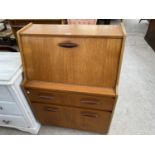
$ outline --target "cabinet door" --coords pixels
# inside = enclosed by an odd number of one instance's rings
[[[83,109],[77,108],[73,108],[72,111],[72,117],[74,120],[73,124],[74,128],[76,128],[84,130],[93,131],[101,133],[107,133],[108,131],[109,126],[111,118],[111,112],[100,111],[96,110]]]
[[[70,127],[71,121],[71,116],[70,111],[66,108],[62,106],[53,105],[49,104],[33,103],[32,106],[35,113],[40,122],[45,125],[56,125],[66,127]]]
[[[119,62],[120,53],[121,49],[122,39],[106,38],[94,38],[66,37],[38,36],[23,36],[21,39],[24,56],[25,68],[27,76],[29,80],[34,80],[65,83],[94,86],[115,87]]]
[[[76,108],[61,106],[47,104],[33,103],[32,106],[36,115],[41,123],[47,125],[56,125],[66,127],[79,129],[88,131],[92,131],[102,133],[107,133],[110,122],[111,116],[111,112],[100,111],[98,110],[93,110],[78,108]]]

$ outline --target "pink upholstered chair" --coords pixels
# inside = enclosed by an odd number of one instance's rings
[[[67,23],[70,24],[79,24],[92,25],[96,25],[97,20],[95,19],[67,19]]]

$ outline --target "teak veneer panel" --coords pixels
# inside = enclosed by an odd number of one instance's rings
[[[111,112],[102,111],[86,109],[76,108],[61,106],[47,104],[33,103],[32,106],[35,112],[37,117],[41,122],[43,124],[55,125],[60,126],[66,127],[73,128],[90,131],[93,131],[101,133],[107,133],[109,124],[110,124],[111,114]]]
[[[122,41],[121,39],[115,39],[93,38],[84,38],[86,39],[79,38],[67,37],[63,38],[59,37],[39,36],[40,37],[32,36],[25,36],[20,39],[23,43],[24,59],[25,62],[27,79],[32,80],[44,81],[60,83],[64,83],[81,85],[96,86],[107,87],[114,88],[116,84],[117,74],[120,54]],[[58,46],[57,44],[68,41],[78,44],[78,47],[72,48],[63,48]]]
[[[88,94],[96,95],[107,96],[115,97],[116,95],[115,89],[106,88],[98,87],[81,86],[77,85],[73,85],[58,83],[54,83],[38,81],[28,81],[30,82],[26,82],[22,85],[24,85],[25,89],[38,89],[45,90],[49,91],[47,90],[57,91],[68,92],[72,92]]]
[[[23,35],[44,35],[61,36],[74,36],[89,37],[87,36],[96,37],[110,37],[119,38],[123,38],[124,34],[123,30],[122,32],[122,27],[119,25],[51,25],[33,24],[32,26],[27,29],[23,31],[21,29],[20,34]]]
[[[52,105],[58,105],[76,107],[91,109],[94,109],[108,111],[112,111],[116,101],[117,97],[105,96],[93,95],[81,93],[80,94],[76,92],[64,92],[60,91],[58,92],[50,90],[36,89],[34,89],[28,88],[26,92],[28,97],[29,98],[31,102],[35,103],[36,102],[42,103],[44,104],[49,103]]]

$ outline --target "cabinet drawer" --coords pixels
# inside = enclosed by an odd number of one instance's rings
[[[35,113],[40,122],[45,125],[55,125],[67,127],[70,127],[71,117],[71,113],[69,112],[71,112],[68,108],[61,106],[59,106],[48,104],[33,103],[32,106]]]
[[[15,116],[11,115],[13,116],[9,115],[0,115],[0,126],[4,126],[17,127],[27,127],[26,123],[24,118],[20,116]]]
[[[26,90],[26,92],[31,101],[35,101],[43,103],[50,103],[61,104],[65,104],[65,95],[62,93],[51,92],[40,90],[34,90],[30,89],[32,90]]]
[[[115,103],[115,98],[109,97],[102,97],[96,96],[84,95],[72,94],[69,96],[70,102],[71,104],[79,107],[82,107],[94,109],[104,110],[111,111],[113,110],[113,107]]]
[[[33,106],[33,108],[38,118],[42,124],[49,125],[55,125],[72,128],[75,128],[83,130],[92,131],[102,133],[106,133],[108,129],[109,123],[110,123],[111,113],[109,112],[95,110],[91,110],[79,108],[74,108],[62,106],[58,106],[46,104],[47,105],[43,104],[34,103]]]
[[[13,115],[21,115],[21,113],[18,107],[17,107],[16,103],[12,102],[2,101],[0,101],[0,114]]]
[[[80,129],[84,130],[93,131],[101,133],[107,133],[109,127],[111,116],[111,112],[100,111],[96,110],[92,110],[82,109],[77,108],[72,110],[73,113],[72,118],[74,118],[74,122],[73,123],[74,127]]]
[[[0,89],[0,100],[3,101],[1,100],[6,101],[14,101],[14,99],[11,95],[11,94],[8,89],[7,86],[2,86],[1,84]]]
[[[115,103],[115,97],[103,97],[92,95],[88,95],[72,93],[62,93],[50,92],[39,90],[34,90],[30,89],[32,90],[27,90],[27,93],[29,97],[32,102],[34,101],[44,103],[50,103],[62,105],[67,105],[79,107],[102,110],[112,111]]]

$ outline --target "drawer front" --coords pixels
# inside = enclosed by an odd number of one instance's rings
[[[84,130],[97,132],[102,133],[106,133],[108,129],[109,123],[110,123],[111,113],[109,112],[100,111],[96,110],[91,110],[78,108],[74,108],[62,106],[55,106],[47,104],[42,104],[34,103],[33,106],[33,108],[38,118],[42,124],[49,125],[56,125],[66,127],[79,129]]]
[[[33,90],[31,89],[26,91],[31,101],[33,102],[50,103],[62,105],[67,105],[86,108],[102,110],[112,111],[115,103],[115,98],[109,97],[101,97],[97,96],[87,95],[72,93],[62,93],[50,92],[39,90]]]
[[[20,116],[15,116],[11,115],[13,116],[9,115],[0,115],[0,126],[4,126],[15,127],[27,127],[27,125],[24,118]]]
[[[17,103],[12,102],[0,101],[0,114],[13,115],[21,115],[21,113],[19,109],[16,104]]]
[[[6,101],[14,101],[14,99],[11,95],[11,94],[6,86],[0,86],[0,100],[3,101],[1,100]]]
[[[35,101],[43,103],[48,103],[61,104],[65,104],[65,95],[62,93],[51,92],[40,90],[34,90],[30,89],[32,90],[26,90],[26,92],[28,96],[31,101]]]
[[[73,113],[72,118],[74,118],[74,122],[73,123],[75,128],[76,128],[84,130],[93,131],[101,133],[107,133],[108,131],[109,126],[110,124],[111,116],[111,112],[108,112],[95,110],[79,109],[77,108],[72,111]]]
[[[93,96],[85,95],[71,94],[69,97],[71,105],[75,105],[75,106],[88,108],[95,109],[103,110],[112,111],[115,103],[115,98],[109,97],[105,97]]]
[[[67,127],[70,127],[71,117],[71,115],[69,109],[65,107],[48,104],[45,104],[33,103],[32,106],[35,113],[40,122],[45,125],[55,125]]]

